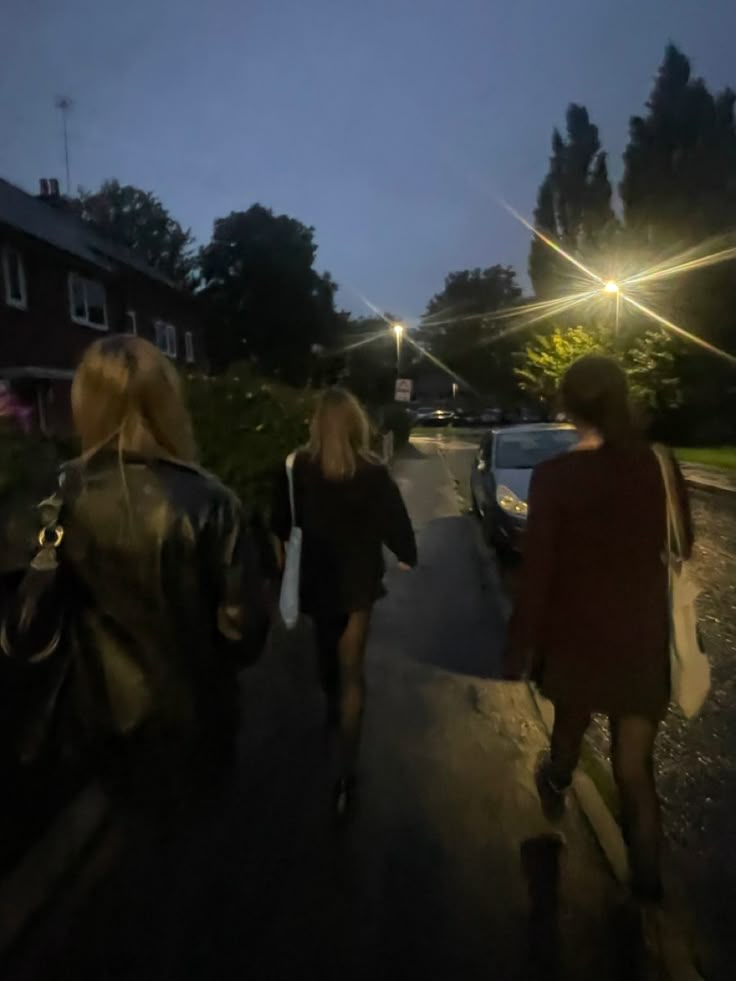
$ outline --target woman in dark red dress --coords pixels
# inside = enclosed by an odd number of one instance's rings
[[[610,717],[613,770],[620,794],[635,897],[644,903],[657,903],[663,898],[660,871],[661,821],[653,768],[654,741],[670,700],[667,571],[663,558],[666,546],[666,499],[658,460],[632,421],[625,374],[611,359],[590,355],[573,364],[562,381],[561,394],[566,413],[579,429],[581,440],[577,449],[540,465],[533,476],[529,504],[529,522],[519,594],[511,622],[507,672],[511,678],[532,674],[556,707],[550,754],[539,767],[536,784],[547,816],[562,816],[564,799],[579,758],[583,737],[595,712]],[[687,494],[678,468],[684,539],[692,548],[692,534]]]

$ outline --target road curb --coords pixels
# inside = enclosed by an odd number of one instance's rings
[[[623,885],[629,885],[629,865],[626,847],[620,826],[592,779],[578,767],[573,780],[573,792],[582,812],[589,824],[616,878]],[[533,685],[529,683],[528,688],[534,706],[548,736],[551,735],[554,718],[554,709],[551,703],[541,695]]]
[[[699,491],[718,496],[732,496],[736,494],[736,487],[728,487],[704,481],[699,481],[693,478],[685,477],[685,482],[688,488]]]

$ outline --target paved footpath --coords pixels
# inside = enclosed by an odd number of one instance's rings
[[[494,578],[476,545],[476,528],[459,513],[453,481],[433,446],[418,444],[398,461],[395,469],[419,535],[420,565],[411,575],[389,570],[389,597],[377,607],[369,652],[369,688],[359,809],[351,825],[337,831],[329,814],[330,771],[307,631],[276,639],[263,661],[245,677],[243,750],[237,788],[205,830],[195,831],[174,865],[179,875],[178,887],[157,893],[147,864],[139,855],[126,858],[124,871],[104,875],[88,901],[34,949],[45,970],[17,977],[124,979],[338,978],[343,979],[548,979],[635,979],[616,914],[622,897],[574,804],[561,827],[561,847],[541,815],[533,787],[533,766],[545,740],[525,687],[498,681],[504,628]],[[122,874],[140,916],[109,923]],[[153,953],[167,935],[166,960]]]

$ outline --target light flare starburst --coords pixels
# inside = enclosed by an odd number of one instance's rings
[[[506,210],[541,241],[551,249],[589,277],[593,283],[599,284],[592,294],[604,294],[616,302],[616,329],[619,321],[622,300],[659,326],[736,366],[735,356],[682,327],[631,295],[631,290],[635,290],[645,284],[736,259],[736,247],[722,248],[704,256],[692,255],[698,250],[690,250],[684,255],[639,273],[628,276],[620,282],[612,278],[604,278],[564,250],[560,245],[540,231],[508,204],[501,201]],[[549,315],[560,311],[554,310]]]

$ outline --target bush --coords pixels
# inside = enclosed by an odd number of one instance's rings
[[[220,478],[237,493],[249,511],[267,510],[274,475],[290,452],[305,442],[315,396],[312,392],[293,389],[285,385],[266,383],[247,366],[241,366],[218,378],[191,377],[186,380],[186,395],[191,412],[202,465]],[[53,489],[56,469],[61,462],[76,455],[79,449],[69,444],[35,435],[27,436],[0,422],[0,525],[4,525],[3,516],[37,501]]]
[[[315,397],[313,392],[297,390],[281,384],[264,382],[246,365],[238,365],[221,377],[193,377],[187,380],[187,395],[203,466],[218,476],[237,493],[250,511],[264,511],[268,509],[273,478],[289,453],[305,442]]]

